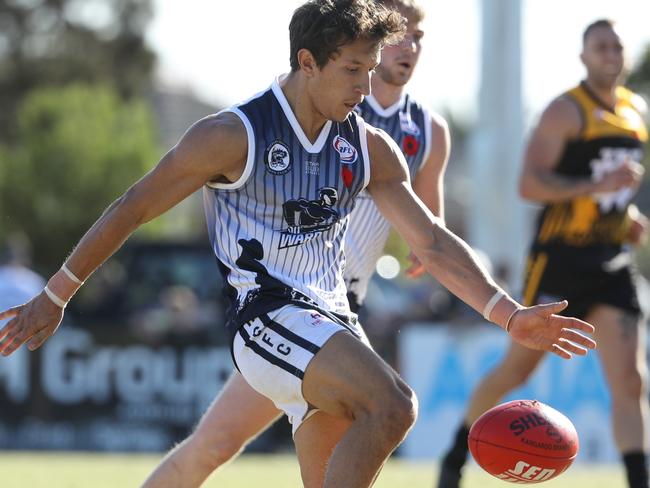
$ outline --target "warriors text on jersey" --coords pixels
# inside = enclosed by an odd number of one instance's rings
[[[228,327],[232,333],[242,324],[270,310],[288,303],[304,304],[329,312],[350,314],[342,274],[344,266],[343,239],[355,197],[369,182],[369,165],[364,121],[353,112],[343,123],[327,121],[313,145],[306,137],[276,80],[270,88],[247,101],[227,110],[239,116],[246,129],[248,138],[248,155],[244,172],[239,180],[230,184],[212,183],[204,187],[204,204],[210,240],[226,280],[226,291],[231,303]]]
[[[390,229],[389,223],[382,216],[368,193],[363,190],[357,200],[355,209],[351,216],[345,243],[345,249],[347,264],[344,274],[347,287],[359,305],[364,299],[370,279],[375,270],[376,263],[383,251]],[[383,130],[398,144],[404,155],[408,164],[411,180],[413,179],[426,160],[430,151],[431,139],[431,117],[423,107],[406,95],[392,106],[385,109],[370,95],[356,108],[367,123]]]
[[[589,177],[595,180],[618,168],[626,161],[642,162],[643,156],[642,146],[648,136],[643,120],[635,102],[639,97],[623,87],[617,87],[617,103],[613,109],[605,106],[592,94],[586,85],[583,83],[564,95],[577,104],[582,114],[583,128],[578,138],[568,143],[556,169],[557,174],[578,177]],[[627,207],[634,193],[629,187],[617,191],[578,197],[569,201],[549,204],[543,210],[538,222],[536,241],[541,246],[556,243],[579,247],[618,244],[623,242],[627,231],[626,220]]]

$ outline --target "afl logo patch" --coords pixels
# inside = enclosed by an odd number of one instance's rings
[[[290,171],[292,163],[291,160],[290,151],[287,145],[283,142],[279,140],[276,140],[267,147],[264,158],[267,169],[269,172],[275,175],[283,175]]]
[[[357,161],[358,155],[357,150],[345,139],[337,134],[333,141],[333,146],[339,154],[341,162],[345,164],[352,164]]]

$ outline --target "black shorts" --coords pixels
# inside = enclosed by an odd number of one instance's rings
[[[524,286],[523,303],[527,306],[566,299],[570,304],[561,314],[584,319],[594,305],[601,304],[609,305],[636,315],[641,314],[636,287],[637,276],[630,253],[617,248],[582,248],[552,247],[532,250],[528,257]]]

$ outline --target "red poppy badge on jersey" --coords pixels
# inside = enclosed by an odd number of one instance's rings
[[[402,141],[402,150],[405,155],[409,156],[413,156],[417,154],[419,147],[419,143],[417,139],[412,135],[405,135]]]
[[[353,172],[346,166],[342,166],[341,172],[341,176],[345,187],[349,189],[351,187],[354,177]]]

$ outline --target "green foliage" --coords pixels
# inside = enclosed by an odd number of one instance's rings
[[[144,40],[144,31],[152,15],[151,0],[126,0],[114,1],[80,0],[16,0],[0,3],[0,99],[0,141],[12,140],[15,112],[25,96],[37,87],[52,86],[64,86],[74,82],[110,85],[125,99],[143,94],[150,86],[155,56]]]
[[[47,271],[57,268],[62,259],[107,206],[138,178],[150,168],[159,155],[151,112],[147,104],[141,101],[122,102],[110,88],[72,85],[62,89],[47,88],[35,91],[26,98],[18,113],[16,129],[16,141],[10,149],[0,147],[0,235],[13,231],[24,231],[32,240],[37,268]]]

